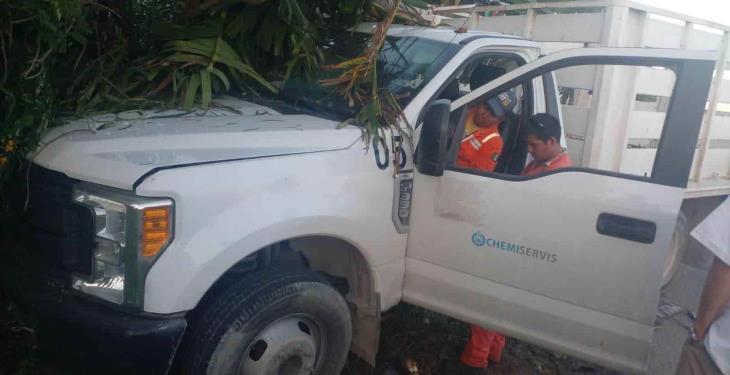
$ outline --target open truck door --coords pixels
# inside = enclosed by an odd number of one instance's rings
[[[404,300],[533,343],[617,369],[634,372],[645,372],[653,332],[662,279],[662,268],[684,194],[714,68],[714,53],[678,50],[588,48],[558,52],[522,66],[450,103],[436,100],[417,130],[418,152],[411,226],[407,250]],[[523,166],[527,151],[517,143],[524,140],[525,119],[533,114],[534,80],[560,70],[590,65],[617,75],[641,67],[674,73],[673,94],[669,101],[651,172],[646,177],[578,165],[529,177],[507,172],[485,172],[458,167],[454,162],[464,130],[466,105],[480,97],[495,97],[501,92],[519,87],[521,106],[516,118],[518,138],[509,147],[520,150]],[[598,93],[587,91],[592,100],[606,100]]]

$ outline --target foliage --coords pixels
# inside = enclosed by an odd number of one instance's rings
[[[106,40],[113,37],[113,23],[92,30],[92,21],[100,20],[102,13],[109,13],[99,5],[86,3],[75,0],[35,0],[19,1],[1,0],[0,5],[0,55],[2,72],[0,76],[0,111],[2,115],[0,128],[0,181],[15,170],[10,166],[17,166],[19,160],[36,145],[40,133],[52,124],[56,112],[65,100],[62,88],[71,86],[85,79],[78,74],[85,59],[92,54],[98,58],[107,52],[99,43],[88,44],[89,36],[95,33],[95,40]]]
[[[3,181],[20,172],[23,160],[37,145],[42,132],[57,123],[58,117],[96,112],[178,106],[207,108],[215,95],[231,91],[243,92],[276,91],[274,82],[287,81],[290,77],[311,76],[321,68],[323,58],[319,48],[320,42],[353,26],[365,17],[380,19],[392,8],[393,0],[131,0],[122,2],[110,0],[0,0],[0,165],[0,195],[4,186]],[[381,132],[397,122],[400,110],[391,95],[378,89],[372,78],[378,73],[371,68],[369,73],[352,81],[351,95],[362,96],[352,104],[365,108],[354,121]],[[426,5],[422,0],[404,0],[388,24],[395,18],[407,22],[420,22],[417,7]],[[371,63],[381,43],[374,43],[369,52]],[[369,91],[368,100],[360,94],[364,87]]]
[[[254,87],[275,90],[268,80],[280,77],[282,68],[287,75],[314,70],[319,62],[315,40],[325,22],[308,22],[319,6],[328,11],[341,27],[355,21],[364,5],[363,0],[317,1],[286,0],[210,1],[200,4],[196,1],[137,0],[124,2],[81,0],[0,0],[0,165],[0,183],[18,170],[19,163],[37,144],[41,133],[53,124],[59,115],[183,104],[207,106],[212,96],[230,89],[250,90]]]
[[[401,0],[393,0],[383,21],[379,23],[373,33],[369,47],[364,51],[363,55],[325,68],[333,70],[339,70],[343,72],[337,77],[321,81],[324,86],[338,86],[350,105],[360,109],[354,119],[345,122],[353,122],[363,126],[365,140],[369,145],[371,138],[374,143],[384,144],[385,132],[388,131],[400,137],[396,139],[410,141],[412,130],[394,96],[387,90],[378,88],[377,71],[377,62],[379,53],[383,46],[389,28],[401,8]],[[394,164],[397,168],[401,161],[396,160]],[[405,129],[402,125],[401,121],[405,124]]]

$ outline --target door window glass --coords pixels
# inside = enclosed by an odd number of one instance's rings
[[[544,96],[548,89],[536,90],[534,98],[525,94],[525,89],[531,87],[527,81],[490,97],[478,98],[464,106],[467,116],[462,115],[457,138],[460,142],[452,142],[450,168],[474,173],[497,173],[513,175],[534,175],[536,171],[547,172],[562,167],[585,168],[647,177],[651,175],[675,81],[675,72],[663,67],[607,65],[578,65],[555,70],[553,75],[558,97],[550,98]],[[544,114],[547,100],[559,100],[561,110],[558,116]],[[531,165],[541,164],[543,168],[529,169]],[[487,134],[493,132],[498,135],[487,139]],[[499,125],[490,127],[490,121]],[[535,78],[530,81],[534,87]]]
[[[444,87],[438,97],[440,99],[448,99],[453,101],[505,74],[515,69],[521,65],[521,61],[516,56],[500,55],[485,55],[472,59],[459,69],[456,74]],[[474,120],[479,123],[495,120],[482,118],[485,111],[481,111],[482,116],[475,116],[479,106],[475,103],[474,105],[469,105],[452,112],[450,116],[450,125],[448,135],[448,148],[450,149],[465,140],[465,131],[473,135],[474,139],[473,145],[477,146],[477,140],[483,142],[490,132],[478,129]],[[500,159],[503,148],[500,143],[505,138],[500,138],[489,142],[485,142],[485,147],[479,147],[472,150],[474,155],[467,158],[474,162],[468,165],[492,171],[506,171],[504,165],[496,166]],[[523,106],[522,100],[524,93],[522,85],[518,85],[509,93],[510,105],[505,108],[504,117],[509,116],[509,121],[515,121]],[[455,154],[454,157],[459,157],[461,166],[466,166],[464,155]],[[507,126],[507,121],[500,121],[500,124],[492,124],[499,127]],[[463,117],[465,129],[458,127]],[[498,98],[491,101],[496,104]],[[485,157],[477,157],[476,153]]]

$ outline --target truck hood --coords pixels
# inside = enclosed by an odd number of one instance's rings
[[[157,112],[139,111],[74,120],[66,125],[52,129],[44,136],[38,149],[31,158],[34,163],[63,173],[73,178],[132,191],[138,179],[154,169],[163,167],[192,165],[201,163],[345,149],[355,143],[361,135],[360,129],[352,126],[336,130],[337,122],[306,115],[283,115],[269,108],[236,99],[228,99],[218,103],[218,107],[212,110],[191,112],[173,111]]]

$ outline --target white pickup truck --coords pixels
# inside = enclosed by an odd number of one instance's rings
[[[209,111],[124,113],[75,121],[50,131],[33,157],[26,190],[18,201],[27,205],[27,221],[14,246],[1,250],[3,285],[18,302],[39,316],[41,346],[72,369],[91,367],[113,372],[164,373],[176,368],[191,374],[339,374],[349,350],[372,362],[377,350],[380,313],[403,301],[502,332],[517,338],[624,371],[645,371],[665,265],[688,177],[713,70],[714,53],[681,50],[588,48],[563,51],[544,57],[533,41],[502,34],[393,26],[378,65],[381,84],[396,94],[415,133],[412,143],[388,135],[384,142],[364,144],[358,127],[335,128],[352,114],[338,96],[314,83],[291,81],[277,96],[221,100]],[[528,157],[523,126],[532,114],[546,112],[561,118],[555,70],[606,65],[605,69],[664,69],[674,73],[673,93],[650,175],[633,175],[581,165],[529,177],[519,175]],[[513,89],[520,102],[500,127],[505,146],[496,171],[486,173],[454,165],[469,102]],[[361,51],[370,25],[362,25],[359,32],[328,41],[325,54],[350,57]],[[505,74],[469,93],[469,73],[479,63],[504,69]],[[596,131],[609,135],[610,125]]]

